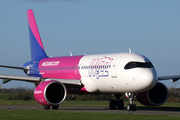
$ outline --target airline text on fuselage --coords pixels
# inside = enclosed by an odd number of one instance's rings
[[[42,66],[55,66],[59,65],[60,61],[50,61],[52,62],[47,61],[45,62],[44,63],[43,61]]]
[[[89,74],[89,77],[97,77],[95,78],[99,79],[99,77],[108,77],[109,75],[109,70],[108,69],[110,64],[114,59],[110,57],[105,56],[102,58],[95,58],[91,61],[90,66],[94,66],[90,68],[92,69],[89,69],[89,73],[88,71]]]

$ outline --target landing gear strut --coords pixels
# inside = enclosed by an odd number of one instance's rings
[[[55,105],[53,106],[52,107],[53,110],[58,110],[59,106],[60,105]],[[49,110],[51,106],[44,105],[44,109],[47,110]]]
[[[136,104],[133,104],[133,99],[136,94],[131,92],[126,93],[125,94],[129,99],[129,104],[127,106],[127,110],[129,111],[133,110],[131,111],[136,111]]]
[[[54,105],[56,106],[52,106],[53,110],[58,110],[59,106],[60,105]]]
[[[115,102],[115,100],[111,100],[109,104],[109,108],[112,110],[116,109],[116,105],[119,110],[123,110],[124,106],[124,104],[123,100],[119,100],[119,98],[123,95],[121,94],[115,94],[116,100]]]
[[[50,106],[48,106],[44,105],[44,109],[47,110],[51,109],[50,108]]]

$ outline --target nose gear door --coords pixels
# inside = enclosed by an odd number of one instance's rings
[[[123,58],[121,57],[117,57],[114,62],[112,66],[111,72],[111,76],[112,78],[116,78],[117,76],[117,70],[118,64],[119,64],[121,59]]]

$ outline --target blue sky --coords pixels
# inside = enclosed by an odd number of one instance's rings
[[[180,63],[179,65],[180,57],[180,14],[180,1],[176,0],[172,1],[166,0],[127,0],[129,1],[121,0],[1,0],[0,5],[0,64],[16,66],[21,66],[26,62],[30,60],[30,52],[28,30],[27,15],[26,13],[27,9],[33,9],[45,50],[48,55],[57,56],[68,56],[71,51],[73,55],[92,54],[106,53],[127,52],[130,47],[132,52],[141,54],[149,58],[155,67],[159,76],[170,75],[180,75]],[[33,88],[34,84],[26,82],[12,81],[1,86],[7,88],[24,87]],[[0,68],[0,74],[26,75],[20,70],[13,70],[5,68]],[[163,82],[168,88],[175,85],[169,81]],[[180,87],[180,82],[177,82],[176,87]],[[0,79],[0,84],[3,82]]]

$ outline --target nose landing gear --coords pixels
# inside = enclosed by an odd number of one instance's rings
[[[124,94],[129,98],[129,104],[127,106],[127,110],[129,111],[133,110],[131,111],[136,111],[136,104],[133,104],[133,98],[135,97],[136,93],[129,92]]]

